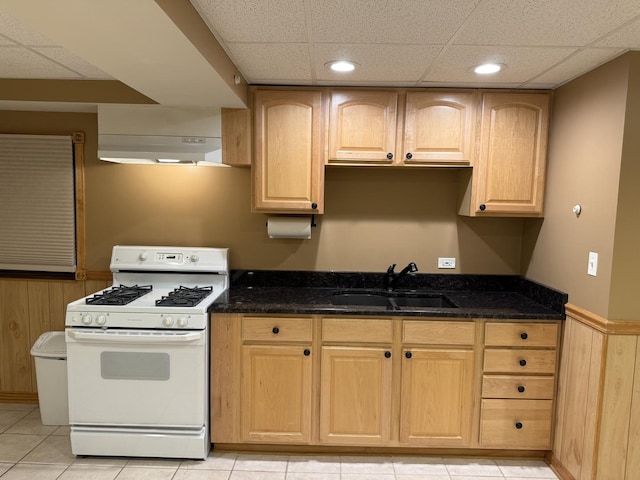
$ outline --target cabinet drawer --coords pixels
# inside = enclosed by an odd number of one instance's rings
[[[312,339],[312,323],[311,318],[250,317],[243,317],[242,322],[242,341],[287,341],[310,342]]]
[[[485,346],[506,346],[539,347],[556,347],[558,335],[558,324],[531,323],[521,322],[516,322],[512,323],[487,323],[485,326]]]
[[[324,318],[322,321],[322,338],[323,342],[340,342],[363,343],[391,343],[393,338],[393,324],[391,319],[370,319]]]
[[[518,399],[552,399],[554,392],[554,377],[517,376],[509,375],[484,375],[482,386],[482,398],[489,398]]]
[[[442,321],[417,321],[405,320],[403,323],[403,343],[408,343],[438,345],[473,345],[475,334],[475,323],[471,321],[450,322]]]
[[[488,447],[550,449],[551,444],[552,400],[512,400],[482,399],[481,418],[480,445]]]
[[[490,373],[520,373],[525,375],[530,373],[551,374],[555,374],[556,364],[556,350],[539,350],[533,349],[529,350],[519,349],[486,349],[484,353],[484,371]]]

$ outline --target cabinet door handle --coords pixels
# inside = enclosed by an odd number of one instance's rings
[[[388,153],[387,155],[387,159],[392,160],[393,158],[393,153]]]
[[[405,356],[407,359],[411,359],[412,357],[412,353],[408,351],[406,353],[405,351]]]
[[[405,158],[408,160],[412,159],[412,153],[408,152],[408,154],[407,152]]]
[[[524,367],[524,365],[525,367],[527,363],[525,359],[521,359],[519,362],[520,366]]]
[[[309,349],[305,349],[303,352],[304,356],[309,356],[311,353]]]
[[[486,210],[486,206],[485,204],[481,204],[479,207],[480,212],[481,211],[485,211]]]
[[[520,393],[524,393],[525,391],[525,387],[523,385],[519,385],[517,388],[518,392]]]
[[[391,352],[389,351],[385,351],[384,354],[385,358],[390,358],[391,356]]]
[[[523,424],[520,422],[516,422],[515,424],[515,428],[519,430],[523,428]]]
[[[528,336],[529,335],[525,332],[523,332],[520,334],[520,338],[523,340],[527,340]]]
[[[313,202],[312,204],[311,202],[311,208],[315,210],[315,208],[316,210],[318,206],[317,203]]]
[[[279,333],[279,329],[276,325],[276,327],[273,327],[272,332],[273,334],[277,334]]]

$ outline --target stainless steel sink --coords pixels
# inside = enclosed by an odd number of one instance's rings
[[[390,310],[415,309],[428,308],[456,308],[458,307],[443,295],[435,294],[398,294],[395,292],[378,292],[374,293],[358,292],[337,292],[332,295],[331,303],[335,305],[354,306],[375,306],[386,307]]]

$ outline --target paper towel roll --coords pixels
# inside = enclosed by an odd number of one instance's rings
[[[311,239],[311,216],[274,216],[268,217],[267,224],[267,231],[269,238],[282,238],[305,239]]]

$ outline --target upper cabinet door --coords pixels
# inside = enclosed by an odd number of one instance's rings
[[[428,163],[462,165],[471,163],[473,156],[473,143],[475,128],[476,93],[463,91],[457,92],[443,92],[422,91],[406,93],[406,102],[404,136],[402,159],[406,164],[417,163]]]
[[[297,90],[293,91],[265,90],[256,90],[254,100],[255,126],[254,198],[253,211],[283,213],[323,213],[324,176],[321,101],[322,95],[320,91]]]
[[[542,216],[545,176],[550,101],[548,93],[485,93],[483,97],[479,160],[474,166],[475,201],[471,206],[472,214]]]
[[[394,91],[379,90],[349,91],[332,90],[330,94],[329,145],[328,159],[329,163],[393,163],[396,149],[398,92]]]

